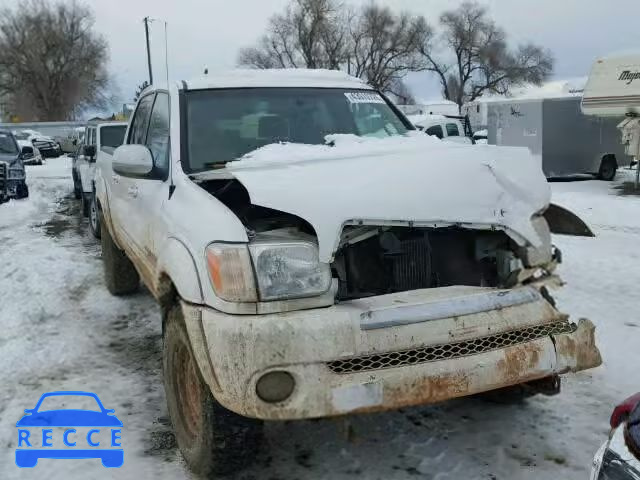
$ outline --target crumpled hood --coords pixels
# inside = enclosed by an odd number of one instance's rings
[[[320,261],[330,262],[337,247],[344,224],[382,224],[390,222],[413,222],[418,226],[457,224],[471,228],[503,228],[521,245],[542,246],[545,242],[532,226],[531,217],[546,208],[550,200],[550,190],[540,164],[525,148],[466,145],[447,143],[421,133],[412,133],[408,135],[383,139],[362,138],[349,135],[334,135],[326,138],[335,146],[319,145],[272,144],[257,150],[234,162],[227,164],[227,168],[246,188],[253,204],[292,213],[308,221],[315,229],[318,238]]]

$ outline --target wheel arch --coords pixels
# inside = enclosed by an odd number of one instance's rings
[[[170,237],[165,244],[158,256],[156,283],[156,296],[162,305],[171,304],[177,297],[191,303],[202,304],[204,300],[204,296],[199,274],[193,257],[184,242],[175,237]]]

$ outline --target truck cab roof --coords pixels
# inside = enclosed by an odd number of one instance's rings
[[[181,88],[188,90],[234,88],[247,88],[270,87],[333,88],[360,89],[373,90],[370,86],[360,79],[339,71],[320,69],[235,69],[231,70],[214,72],[181,82]]]

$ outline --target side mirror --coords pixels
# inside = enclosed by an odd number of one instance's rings
[[[33,147],[28,146],[24,146],[21,148],[21,152],[22,156],[26,157],[33,156],[34,152],[34,151]]]
[[[153,169],[153,160],[151,152],[146,146],[133,144],[119,146],[114,152],[112,167],[114,172],[124,176],[131,177],[143,178],[151,173]]]
[[[83,155],[90,158],[94,158],[96,154],[96,146],[94,145],[85,145],[83,148]]]

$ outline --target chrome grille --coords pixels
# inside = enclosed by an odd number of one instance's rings
[[[391,368],[424,363],[473,355],[528,342],[551,335],[570,333],[574,332],[577,328],[575,324],[564,321],[528,327],[465,341],[445,344],[428,346],[408,350],[375,354],[364,356],[347,358],[328,362],[327,365],[332,372],[342,374]]]

